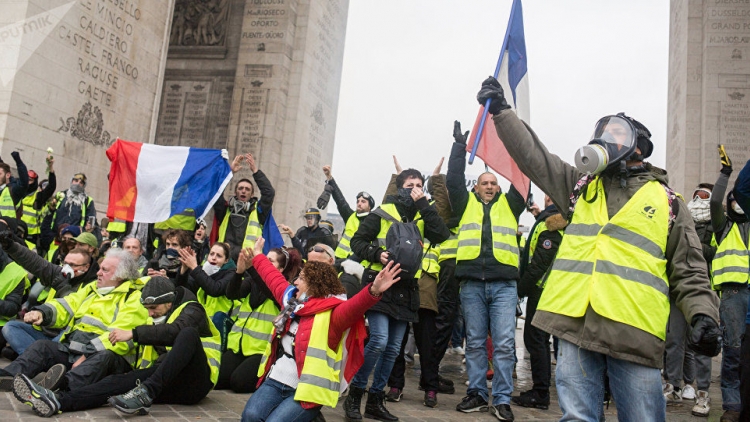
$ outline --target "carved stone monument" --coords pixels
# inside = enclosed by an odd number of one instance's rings
[[[155,142],[164,145],[182,145],[229,149],[230,156],[250,152],[276,189],[274,215],[277,221],[295,226],[305,208],[313,206],[323,187],[322,166],[332,161],[348,4],[348,0],[175,0],[169,50]],[[235,181],[250,176],[246,169],[235,176]]]
[[[750,1],[708,0],[671,0],[667,151],[667,166],[671,186],[679,192],[690,195],[699,182],[713,183],[717,180],[720,168],[717,145],[724,144],[736,170],[730,180],[730,190],[737,174],[750,157]]]
[[[43,175],[48,147],[54,149],[55,165],[59,189],[66,189],[74,172],[85,172],[88,177],[87,191],[96,201],[97,210],[103,215],[108,201],[107,175],[109,164],[104,152],[117,137],[147,142],[154,137],[156,130],[155,114],[160,96],[174,0],[0,0],[0,153],[5,161],[14,165],[9,153],[18,150],[27,166]],[[215,41],[215,35],[199,30],[191,36]],[[188,108],[186,114],[195,113],[196,109]],[[192,40],[185,34],[184,43]]]

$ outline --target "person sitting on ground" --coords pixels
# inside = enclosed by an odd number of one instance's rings
[[[115,329],[108,335],[111,343],[132,342],[138,343],[140,352],[135,370],[122,374],[111,375],[98,382],[75,390],[54,392],[35,383],[27,375],[19,374],[14,380],[13,390],[17,399],[23,403],[31,406],[33,411],[41,417],[50,417],[62,412],[90,409],[99,407],[108,402],[118,410],[128,414],[148,414],[153,403],[193,405],[201,401],[212,389],[217,379],[220,356],[218,348],[220,337],[193,294],[183,287],[175,287],[171,280],[158,276],[150,279],[142,290],[141,303],[153,320],[153,324],[140,325],[131,330]]]
[[[262,253],[263,239],[256,241],[255,250],[244,249],[239,260],[252,264],[277,301],[284,305],[284,310],[273,320],[274,330],[273,341],[264,352],[262,366],[257,373],[262,376],[258,390],[249,398],[242,415],[242,421],[287,420],[310,421],[319,415],[322,406],[336,407],[340,394],[362,364],[365,335],[363,313],[379,301],[383,293],[399,280],[400,266],[390,261],[371,283],[352,299],[346,300],[345,291],[332,266],[316,262],[308,262],[292,286]],[[317,359],[321,353],[325,360]]]

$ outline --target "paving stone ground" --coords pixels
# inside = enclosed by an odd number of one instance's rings
[[[235,394],[224,391],[214,391],[197,406],[154,405],[148,416],[125,415],[108,406],[83,412],[74,412],[61,414],[52,419],[64,421],[182,421],[238,421],[249,394]],[[404,397],[400,403],[387,403],[388,410],[405,422],[470,421],[491,421],[496,419],[488,413],[478,413],[464,414],[456,411],[455,406],[465,394],[464,382],[468,379],[459,355],[447,355],[440,367],[443,375],[455,381],[457,392],[452,395],[442,394],[438,396],[439,407],[433,409],[422,406],[423,392],[417,389],[419,372],[418,364],[407,368]],[[669,406],[667,410],[667,421],[674,422],[692,421],[697,422],[717,422],[721,415],[721,395],[719,386],[720,356],[713,360],[710,393],[712,407],[708,418],[691,416],[692,401],[676,406]],[[0,393],[0,421],[27,420],[41,420],[26,406],[17,401],[12,393]],[[561,416],[553,379],[550,410],[529,409],[516,406],[512,407],[516,421],[556,421]],[[532,386],[529,363],[522,345],[522,329],[516,331],[518,362],[514,396]],[[341,401],[336,409],[325,408],[323,412],[328,422],[344,421]],[[604,413],[608,421],[618,420],[615,407],[613,403]],[[0,366],[7,366],[8,360],[0,359]]]

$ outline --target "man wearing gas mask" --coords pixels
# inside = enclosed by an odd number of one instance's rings
[[[243,161],[247,164],[251,171],[255,182],[261,194],[260,199],[254,196],[254,187],[249,179],[243,178],[236,183],[234,195],[227,200],[221,199],[215,202],[213,207],[215,218],[213,227],[219,227],[216,241],[229,243],[230,247],[230,256],[236,262],[242,248],[253,248],[256,239],[262,235],[262,227],[270,213],[275,195],[275,191],[267,177],[258,167],[253,156],[249,154],[236,156],[231,165],[232,172],[235,173],[241,169]]]
[[[732,172],[732,164],[723,147],[719,145],[719,153],[722,166],[719,177],[715,184],[710,201],[711,221],[718,246],[712,264],[711,272],[713,288],[720,292],[721,298],[720,312],[723,337],[721,376],[722,407],[725,412],[721,420],[731,422],[740,420],[741,403],[740,392],[740,349],[750,294],[748,290],[748,269],[750,265],[748,246],[750,231],[750,222],[742,209],[735,200],[733,189],[726,196],[726,215],[723,205],[729,179]]]
[[[556,383],[563,420],[581,420],[594,421],[603,419],[604,373],[608,374],[612,393],[621,419],[665,421],[666,409],[661,380],[670,294],[676,298],[676,304],[692,327],[688,336],[689,346],[699,353],[714,356],[719,353],[721,332],[718,326],[718,298],[711,292],[705,263],[691,216],[684,202],[668,188],[666,172],[644,162],[653,150],[649,131],[639,122],[623,114],[604,117],[596,125],[591,142],[576,153],[574,167],[549,152],[530,127],[520,120],[507,104],[502,87],[493,77],[483,82],[476,99],[483,105],[491,98],[490,109],[498,135],[521,170],[551,198],[564,217],[570,220],[538,305],[533,325],[560,338],[560,345],[556,369]]]

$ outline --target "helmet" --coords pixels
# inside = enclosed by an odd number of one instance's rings
[[[321,215],[319,209],[315,208],[308,208],[304,214],[304,218],[306,219],[310,217],[314,217],[316,220],[316,222],[320,222],[321,218]]]
[[[371,210],[375,208],[375,202],[371,195],[364,191],[362,191],[357,194],[356,198],[357,200],[361,197],[365,198],[368,202]]]
[[[326,228],[332,233],[334,233],[334,227],[332,223],[330,221],[326,220],[321,220],[319,224],[321,227],[325,227]]]

